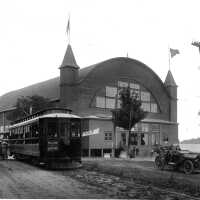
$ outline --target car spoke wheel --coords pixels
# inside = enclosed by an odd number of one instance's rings
[[[191,174],[193,171],[194,167],[192,161],[188,160],[185,160],[184,163],[184,167],[183,165],[184,169],[184,172],[187,174]]]
[[[165,165],[164,160],[163,162],[163,158],[162,160],[158,155],[155,159],[155,164],[158,169],[163,170]]]

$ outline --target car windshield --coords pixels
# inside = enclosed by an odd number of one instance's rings
[[[191,151],[187,150],[180,150],[181,153],[189,153]]]

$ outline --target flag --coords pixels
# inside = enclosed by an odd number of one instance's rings
[[[180,53],[178,49],[171,49],[170,47],[170,51],[171,57],[172,59],[175,55]]]
[[[66,31],[68,36],[70,33],[70,17],[69,17]]]

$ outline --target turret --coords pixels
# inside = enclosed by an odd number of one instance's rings
[[[68,44],[66,52],[62,63],[59,69],[60,69],[60,101],[62,106],[65,106],[70,107],[76,95],[75,86],[77,83],[79,75],[79,67],[76,62],[72,49],[70,44]]]
[[[167,88],[170,98],[170,121],[175,122],[177,122],[177,86],[170,70],[169,70],[165,80],[165,84],[164,82],[166,88]]]

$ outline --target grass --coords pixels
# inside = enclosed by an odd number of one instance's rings
[[[139,168],[129,167],[118,167],[110,165],[107,165],[103,162],[94,161],[90,162],[85,162],[84,164],[84,168],[90,171],[98,171],[112,175],[119,176],[117,177],[128,179],[126,180],[132,181],[136,183],[148,186],[152,186],[157,187],[163,189],[168,189],[172,191],[184,193],[196,197],[200,197],[200,185],[196,183],[191,181],[192,180],[181,179],[175,176],[173,172],[169,175],[168,173],[162,174],[164,173],[155,173],[155,171],[144,170]]]

